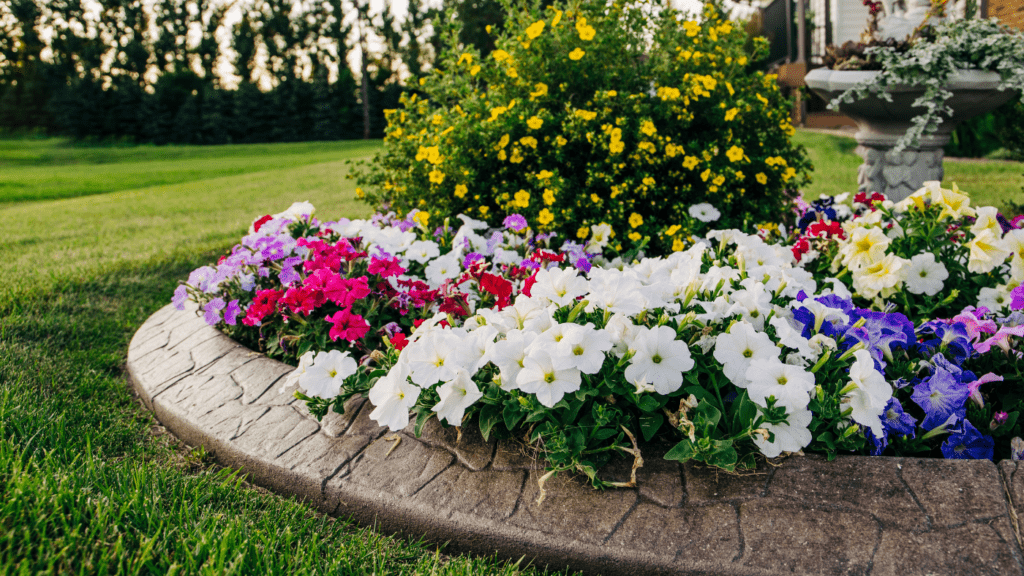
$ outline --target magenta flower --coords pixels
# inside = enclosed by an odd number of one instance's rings
[[[330,338],[335,341],[341,339],[353,342],[362,338],[369,331],[370,327],[368,323],[364,320],[362,316],[351,314],[350,310],[346,308],[326,318],[333,325],[329,333]]]
[[[400,275],[406,271],[399,263],[398,258],[387,257],[385,258],[379,258],[373,255],[368,270],[370,274],[377,274],[385,278]]]
[[[1010,294],[1011,298],[1011,304],[1010,306],[1012,310],[1020,310],[1024,309],[1024,283],[1012,290]]]
[[[234,299],[227,303],[224,313],[224,320],[226,324],[233,326],[237,324],[237,317],[242,311],[239,305],[239,299]]]
[[[983,354],[989,352],[992,347],[997,346],[1006,352],[1010,351],[1009,336],[1024,337],[1024,325],[1013,327],[1002,327],[991,337],[984,341],[974,345],[975,350]]]
[[[992,373],[988,373],[968,384],[968,389],[970,392],[970,399],[976,402],[978,406],[982,407],[985,405],[979,389],[981,385],[993,382],[997,382],[1005,380],[1002,376],[998,376]]]

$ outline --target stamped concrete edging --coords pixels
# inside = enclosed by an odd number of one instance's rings
[[[206,446],[222,464],[242,469],[255,483],[304,500],[321,511],[394,532],[450,543],[450,549],[509,558],[525,556],[536,565],[606,574],[833,574],[898,575],[1024,574],[1017,518],[1024,510],[1024,473],[1017,477],[1017,462],[955,461],[910,458],[842,457],[831,463],[819,457],[793,457],[748,475],[734,476],[645,454],[645,466],[637,472],[639,488],[599,492],[561,475],[546,483],[547,497],[541,505],[536,503],[542,466],[507,441],[485,442],[468,429],[458,442],[454,430],[431,425],[418,440],[407,430],[392,435],[367,418],[371,408],[362,398],[349,401],[345,415],[332,414],[319,423],[281,385],[292,368],[243,347],[205,323],[192,308],[181,313],[168,305],[149,318],[130,341],[127,369],[133,386],[161,423],[186,443]],[[629,462],[605,474],[628,476]]]

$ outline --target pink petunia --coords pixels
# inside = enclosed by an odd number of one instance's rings
[[[983,354],[989,352],[993,346],[997,346],[1005,352],[1010,352],[1009,336],[1024,337],[1024,325],[1013,327],[1002,327],[990,338],[974,345],[975,350]]]
[[[979,407],[983,407],[984,405],[983,399],[980,393],[979,389],[981,385],[993,382],[997,382],[1005,380],[1002,376],[998,376],[992,373],[988,373],[973,382],[968,384],[968,389],[970,392],[970,398],[976,402]]]
[[[969,305],[958,315],[954,317],[949,321],[950,325],[961,322],[966,326],[968,337],[973,341],[977,342],[982,334],[995,334],[997,330],[997,324],[992,320],[987,320],[983,319],[984,315],[988,313],[988,309],[983,307],[978,310]]]
[[[352,342],[363,338],[370,328],[369,324],[359,315],[352,314],[350,309],[346,308],[326,318],[333,325],[329,333],[330,338],[334,341],[342,339]]]
[[[380,258],[372,255],[368,269],[369,273],[379,275],[385,278],[400,275],[406,271],[399,263],[399,258]]]

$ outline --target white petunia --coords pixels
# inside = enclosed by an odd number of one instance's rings
[[[379,379],[369,391],[369,400],[375,407],[369,416],[381,426],[385,426],[395,431],[405,428],[409,422],[409,411],[415,403],[420,393],[420,388],[408,382],[409,366],[403,362],[398,362],[385,377]]]
[[[676,331],[667,325],[651,329],[640,327],[630,348],[636,351],[625,371],[625,378],[631,383],[650,383],[659,394],[669,394],[679,389],[683,382],[683,374],[693,368],[694,363],[686,343],[676,339]]]
[[[459,369],[454,379],[439,386],[437,390],[440,400],[432,409],[436,413],[439,420],[446,420],[450,425],[457,426],[461,425],[466,409],[482,397],[483,395],[467,371]]]
[[[700,203],[690,207],[688,210],[690,216],[702,222],[707,223],[716,221],[720,218],[721,214],[715,207],[708,203]]]
[[[777,359],[780,355],[780,350],[771,340],[767,334],[755,331],[752,325],[746,322],[736,322],[728,333],[719,334],[716,339],[714,358],[722,363],[725,376],[735,385],[742,388],[746,388],[748,384],[746,374],[751,362],[757,360]]]
[[[928,296],[934,296],[941,291],[949,274],[946,268],[941,262],[937,262],[933,253],[927,252],[913,256],[909,269],[906,272],[905,283],[908,291],[915,294],[924,294]]]
[[[425,269],[425,275],[429,283],[433,286],[439,286],[448,280],[457,277],[461,272],[461,267],[458,259],[456,255],[450,253],[439,257],[430,262]]]
[[[1005,242],[989,228],[985,228],[975,235],[973,239],[966,244],[970,251],[968,266],[969,271],[976,274],[986,274],[1004,262],[1010,256],[1009,243]]]
[[[297,385],[300,377],[304,375],[311,364],[317,353],[311,350],[300,356],[297,368],[287,376],[282,386],[279,391],[282,395],[287,388]]]
[[[337,350],[317,353],[303,375],[298,377],[298,385],[304,389],[309,396],[327,399],[333,398],[339,394],[345,379],[357,372],[357,363],[348,353]]]
[[[804,409],[796,412],[787,414],[787,423],[774,424],[762,423],[762,428],[773,434],[773,440],[769,441],[759,435],[754,435],[754,441],[762,453],[769,458],[775,458],[783,452],[796,452],[809,445],[812,439],[812,435],[809,429],[809,425],[812,419],[812,414],[810,410]]]
[[[762,407],[767,407],[767,398],[774,397],[776,401],[776,406],[785,406],[790,413],[806,408],[810,399],[810,393],[814,390],[815,384],[814,374],[806,371],[800,367],[783,363],[777,359],[753,360],[746,373],[746,377],[749,382],[747,389],[748,394],[751,400]]]
[[[595,374],[599,372],[605,360],[605,353],[612,349],[613,343],[610,335],[604,330],[596,330],[591,323],[584,326],[568,324],[564,330],[564,336],[555,348],[556,353],[553,357],[553,363],[556,369],[576,368],[585,374]]]
[[[411,244],[405,252],[405,256],[411,260],[421,264],[425,263],[431,259],[440,256],[440,251],[438,246],[435,242],[429,241],[416,241]]]
[[[459,360],[459,352],[461,344],[458,338],[444,330],[433,330],[409,345],[402,353],[408,360],[413,382],[422,386],[431,386],[439,382],[448,381],[454,378],[456,369],[460,367]]]
[[[523,368],[517,376],[517,382],[519,389],[525,392],[535,394],[539,402],[545,406],[551,408],[566,394],[579,390],[582,380],[579,370],[573,369],[558,370],[554,368],[551,356],[545,351],[538,351],[526,357]]]
[[[852,408],[851,419],[859,424],[870,428],[876,438],[883,438],[884,432],[881,417],[889,400],[892,396],[892,388],[886,381],[884,377],[875,367],[873,359],[867,350],[859,350],[854,353],[855,361],[849,372],[851,380],[850,385],[855,387],[845,395],[844,402],[849,402],[849,407]]]
[[[991,312],[999,313],[1011,303],[1011,298],[1006,286],[1002,285],[994,288],[988,287],[981,288],[979,294],[978,306],[988,308]]]
[[[587,311],[599,310],[630,315],[639,313],[643,308],[641,300],[637,296],[643,284],[635,277],[624,271],[594,268],[591,272],[590,293],[587,299],[589,303]]]
[[[315,206],[306,200],[301,202],[295,202],[286,210],[280,213],[273,215],[273,219],[284,218],[294,221],[305,220],[315,212]]]
[[[537,335],[533,333],[525,333],[519,329],[509,331],[505,339],[495,343],[490,354],[490,361],[499,368],[501,380],[501,388],[505,390],[518,389],[517,379],[519,372],[523,369],[526,356],[527,334],[531,339]]]
[[[494,326],[483,326],[476,329],[460,340],[458,360],[458,364],[466,368],[473,375],[489,361],[488,353],[499,331]]]
[[[545,299],[560,307],[575,304],[576,298],[585,295],[588,290],[588,281],[579,275],[575,269],[571,268],[561,269],[556,268],[552,269],[543,269],[537,272],[535,279],[535,283],[531,289],[531,297]]]

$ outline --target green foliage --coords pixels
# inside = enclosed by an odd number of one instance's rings
[[[701,229],[687,211],[691,205],[708,201],[723,214],[715,227],[750,227],[777,216],[786,199],[785,189],[801,186],[809,166],[803,151],[789,142],[788,106],[772,76],[747,71],[746,34],[708,3],[701,22],[682,19],[678,13],[645,0],[624,0],[611,5],[591,0],[568,6],[561,2],[543,9],[536,4],[509,12],[505,31],[495,38],[497,49],[483,60],[473,48],[459,49],[457,25],[446,31],[446,50],[436,71],[420,80],[423,96],[405,95],[401,108],[390,113],[384,149],[360,181],[370,204],[391,203],[397,210],[428,209],[438,222],[461,212],[496,224],[507,213],[521,213],[542,231],[559,231],[564,237],[585,239],[592,225],[610,224],[622,243],[650,236],[652,251],[662,253],[680,248],[688,233]]]

